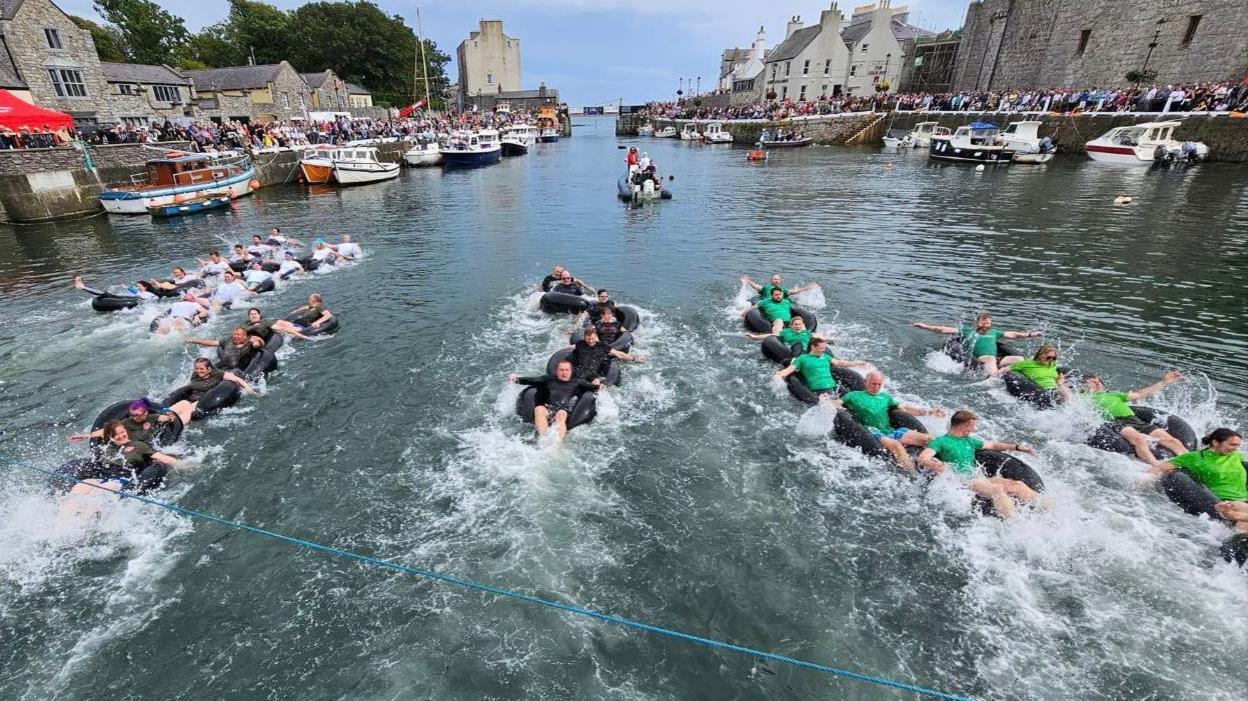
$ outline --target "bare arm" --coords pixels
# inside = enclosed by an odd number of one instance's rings
[[[843,367],[852,368],[856,367],[861,368],[874,367],[872,363],[865,361],[850,360],[832,359],[831,364],[835,367]]]
[[[795,365],[790,364],[790,365],[774,374],[777,379],[783,379],[794,373],[797,369]]]
[[[632,362],[642,362],[643,358],[640,354],[631,354],[615,349],[611,349],[608,354],[613,357]]]
[[[896,407],[900,410],[915,416],[926,416],[941,417],[945,416],[945,412],[943,408],[939,407],[932,407],[928,408],[915,405],[901,404]]]
[[[788,295],[796,295],[809,290],[815,289],[819,287],[818,283],[811,283],[793,287],[788,290]]]
[[[318,327],[325,322],[332,318],[332,313],[326,308],[323,313],[322,316],[312,323],[311,326]]]
[[[754,282],[747,276],[742,276],[740,279],[742,283],[744,283],[755,291],[759,291],[763,288],[761,285]]]
[[[237,384],[246,392],[253,395],[259,395],[259,392],[254,389],[246,380],[230,372],[225,372],[223,375],[223,380],[230,381]]]
[[[1042,332],[1034,330],[1029,331],[1007,331],[1003,333],[1003,337],[1009,339],[1029,338],[1033,338],[1042,336]]]
[[[947,335],[955,335],[959,333],[958,329],[954,327],[929,324],[922,322],[916,322],[912,324],[914,327]]]
[[[151,459],[171,467],[175,467],[180,465],[181,461],[174,457],[160,452],[156,452],[151,455]]]
[[[207,347],[215,347],[220,346],[220,342],[217,340],[211,339],[192,338],[184,341],[185,344],[190,345],[195,345]]]
[[[761,341],[765,339],[769,336],[774,335],[769,333],[761,333],[745,332],[744,336],[753,340]]]
[[[917,459],[917,464],[927,468],[937,473],[942,473],[945,469],[943,463],[935,457],[935,451],[930,448],[924,448]]]
[[[1035,449],[1024,443],[1011,443],[995,441],[984,441],[984,449],[998,451],[1017,451],[1035,454]]]
[[[1130,391],[1127,393],[1130,401],[1137,401],[1149,398],[1166,387],[1182,379],[1182,375],[1176,370],[1171,370],[1166,373],[1161,380],[1151,385],[1140,389]]]

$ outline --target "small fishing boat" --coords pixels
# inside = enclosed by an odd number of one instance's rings
[[[551,143],[558,142],[560,138],[559,131],[555,128],[551,127],[547,127],[540,130],[539,137],[539,141],[542,143]]]
[[[674,138],[678,136],[677,129],[673,126],[667,126],[657,131],[652,135],[656,138]]]
[[[330,145],[316,145],[305,150],[299,164],[300,174],[304,182],[311,184],[327,183],[333,181],[333,161],[337,152],[337,147]]]
[[[224,193],[215,193],[194,197],[168,204],[160,205],[153,205],[148,208],[148,213],[154,217],[171,217],[197,213],[228,207],[232,201],[232,196],[228,192]]]
[[[702,134],[703,141],[707,143],[722,144],[729,144],[733,143],[733,136],[718,122],[712,122],[705,127]]]
[[[376,147],[361,147],[357,148],[344,148],[339,150],[333,162],[335,178],[340,185],[366,184],[396,178],[399,174],[399,164],[379,161]]]
[[[907,135],[911,143],[914,148],[928,148],[930,145],[930,139],[934,136],[947,136],[951,134],[951,130],[946,127],[940,126],[939,122],[931,121],[917,123],[911,131]]]
[[[698,132],[695,123],[687,123],[682,129],[679,136],[680,140],[685,141],[698,141],[702,140],[702,134]]]
[[[507,157],[518,156],[527,154],[528,147],[521,136],[508,134],[501,137],[500,144],[502,156]]]
[[[440,145],[435,141],[428,141],[416,144],[404,153],[404,160],[410,165],[416,167],[424,167],[437,165],[442,162],[442,155]]]
[[[1009,164],[1011,155],[1006,149],[1006,144],[1000,136],[1000,131],[994,124],[982,122],[972,122],[971,124],[958,127],[952,135],[933,135],[930,140],[929,149],[929,157],[936,160],[985,164]]]
[[[501,146],[498,140],[498,131],[486,129],[478,132],[457,132],[442,152],[444,165],[451,167],[472,167],[493,164],[501,161]]]
[[[902,137],[888,136],[883,137],[884,146],[890,148],[910,148],[914,146],[913,142],[908,134]]]
[[[747,161],[763,161],[767,160],[768,155],[766,150],[759,148],[753,149],[747,152]]]
[[[1208,147],[1200,142],[1181,142],[1172,137],[1173,131],[1183,123],[1176,121],[1143,123],[1115,128],[1084,145],[1090,159],[1100,162],[1134,165],[1152,165],[1159,156],[1165,159],[1203,160],[1208,154]],[[1185,153],[1185,146],[1190,145],[1190,158]]]
[[[652,124],[648,123],[640,127],[639,126],[637,133],[639,137],[653,137],[655,134],[655,130]]]
[[[810,146],[813,142],[812,137],[802,137],[798,138],[787,138],[779,140],[760,140],[760,144],[766,148],[796,148]]]
[[[120,214],[148,214],[148,207],[173,203],[178,200],[219,192],[228,192],[235,198],[249,194],[260,185],[255,179],[256,171],[248,156],[231,153],[218,155],[175,151],[147,162],[146,175],[134,177],[131,183],[106,185],[98,198],[106,212]]]
[[[538,142],[539,134],[538,128],[532,125],[522,123],[513,125],[505,130],[504,136],[511,136],[519,139],[527,148],[531,148]]]

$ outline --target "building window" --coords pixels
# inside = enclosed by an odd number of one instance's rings
[[[774,63],[771,67],[771,78],[774,82],[777,76],[779,65]]]
[[[55,95],[60,98],[87,98],[87,90],[81,72],[75,69],[57,68],[52,68],[48,70]]]
[[[1083,54],[1087,47],[1091,34],[1092,29],[1084,29],[1081,33],[1076,54]]]
[[[809,74],[810,60],[805,60],[803,65],[802,74],[804,76]]]
[[[56,50],[59,50],[64,48],[58,29],[54,28],[44,28],[45,39],[48,48]]]
[[[493,82],[493,78],[492,73],[487,73],[486,80],[486,84],[488,85],[492,85],[494,81]]]
[[[852,64],[850,67],[849,75],[851,76],[855,76],[856,74],[857,68],[857,64]]]
[[[299,105],[301,109],[306,109],[306,103],[304,95],[301,92],[298,96],[299,100]]]
[[[1182,45],[1188,45],[1193,40],[1199,26],[1202,16],[1200,15],[1190,15],[1186,30],[1182,40]]]
[[[125,95],[133,95],[133,86],[130,84],[119,84],[119,90],[120,94]]]
[[[146,127],[149,123],[149,119],[146,117],[135,117],[123,116],[120,118],[122,123],[128,126],[139,127]]]
[[[823,84],[822,86],[821,84],[821,96],[826,96],[827,94],[827,90],[828,86],[827,84]]]
[[[290,106],[289,95],[287,92],[281,92],[281,107],[288,110]]]
[[[179,88],[175,86],[159,85],[152,86],[153,98],[159,102],[180,102],[180,92]]]
[[[785,66],[785,77],[787,78],[790,74],[791,65],[791,61],[786,61]]]
[[[824,70],[823,71],[824,75],[830,75],[831,58],[825,60]]]
[[[799,100],[804,101],[806,98],[806,89],[807,85],[803,84],[800,89],[799,96]]]
[[[868,52],[869,44],[864,42],[861,46],[860,53],[864,53],[864,54]]]

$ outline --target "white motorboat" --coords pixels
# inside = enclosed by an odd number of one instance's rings
[[[1011,153],[1011,162],[1025,164],[1042,164],[1051,161],[1056,151],[1051,139],[1046,137],[1042,139],[1039,135],[1039,129],[1043,123],[1039,121],[1021,121],[1010,123],[1000,137],[1006,146],[1006,150]]]
[[[637,133],[638,137],[653,137],[655,134],[655,130],[652,124],[648,123],[638,128]]]
[[[539,132],[538,128],[529,124],[522,123],[510,126],[505,132],[504,136],[512,136],[518,138],[527,148],[531,148],[538,142]]]
[[[890,148],[909,148],[913,146],[913,142],[908,134],[906,136],[900,137],[887,136],[883,137],[884,146]]]
[[[702,140],[702,134],[698,133],[695,123],[687,123],[680,132],[680,139],[686,141],[698,141]]]
[[[653,136],[656,138],[674,138],[678,136],[678,130],[673,126],[668,126],[654,132]]]
[[[1000,135],[1000,131],[993,123],[973,122],[971,124],[958,127],[952,135],[931,135],[929,146],[929,157],[936,160],[989,164],[1010,163],[1010,155],[1006,150],[1006,146]]]
[[[560,137],[560,133],[558,129],[554,127],[544,127],[539,130],[538,140],[542,143],[554,143],[559,141]]]
[[[339,148],[333,163],[334,175],[338,183],[342,185],[364,184],[392,179],[399,175],[399,164],[378,161],[376,147]]]
[[[951,134],[951,129],[942,126],[937,122],[921,122],[916,124],[912,130],[908,134],[911,144],[915,148],[928,148],[930,145],[930,141],[933,136],[947,136]]]
[[[717,122],[712,122],[705,127],[702,134],[703,141],[709,143],[725,143],[729,144],[733,143],[733,135],[725,129],[721,123]]]
[[[506,157],[523,155],[527,154],[529,148],[522,137],[515,135],[509,133],[501,137],[499,142],[500,144],[502,155]]]
[[[1170,161],[1178,158],[1190,160],[1201,160],[1208,156],[1208,147],[1200,142],[1181,142],[1171,137],[1174,129],[1182,124],[1178,121],[1152,122],[1114,128],[1101,136],[1085,144],[1085,149],[1089,157],[1096,161],[1121,164],[1140,165],[1152,164],[1160,156]]]
[[[333,161],[339,149],[335,146],[322,144],[311,147],[305,150],[299,165],[301,176],[306,183],[313,184],[327,183],[333,180]]]
[[[498,138],[498,132],[491,129],[484,129],[477,132],[459,132],[454,135],[446,147],[442,151],[444,165],[452,167],[473,167],[498,163],[501,159],[501,145]]]
[[[98,198],[106,212],[118,214],[149,214],[149,207],[173,204],[212,193],[228,193],[233,199],[249,194],[260,185],[256,179],[256,169],[249,157],[226,153],[219,154],[189,153],[173,151],[162,157],[147,161],[145,175],[133,177],[131,183],[106,185]]]
[[[442,160],[441,148],[435,140],[422,143],[418,143],[404,153],[404,159],[410,166],[421,167],[434,166],[440,164]]]

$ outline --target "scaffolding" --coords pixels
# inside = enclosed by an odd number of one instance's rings
[[[913,65],[900,89],[901,92],[945,93],[952,90],[955,63],[960,39],[951,40],[920,42],[916,44]]]

